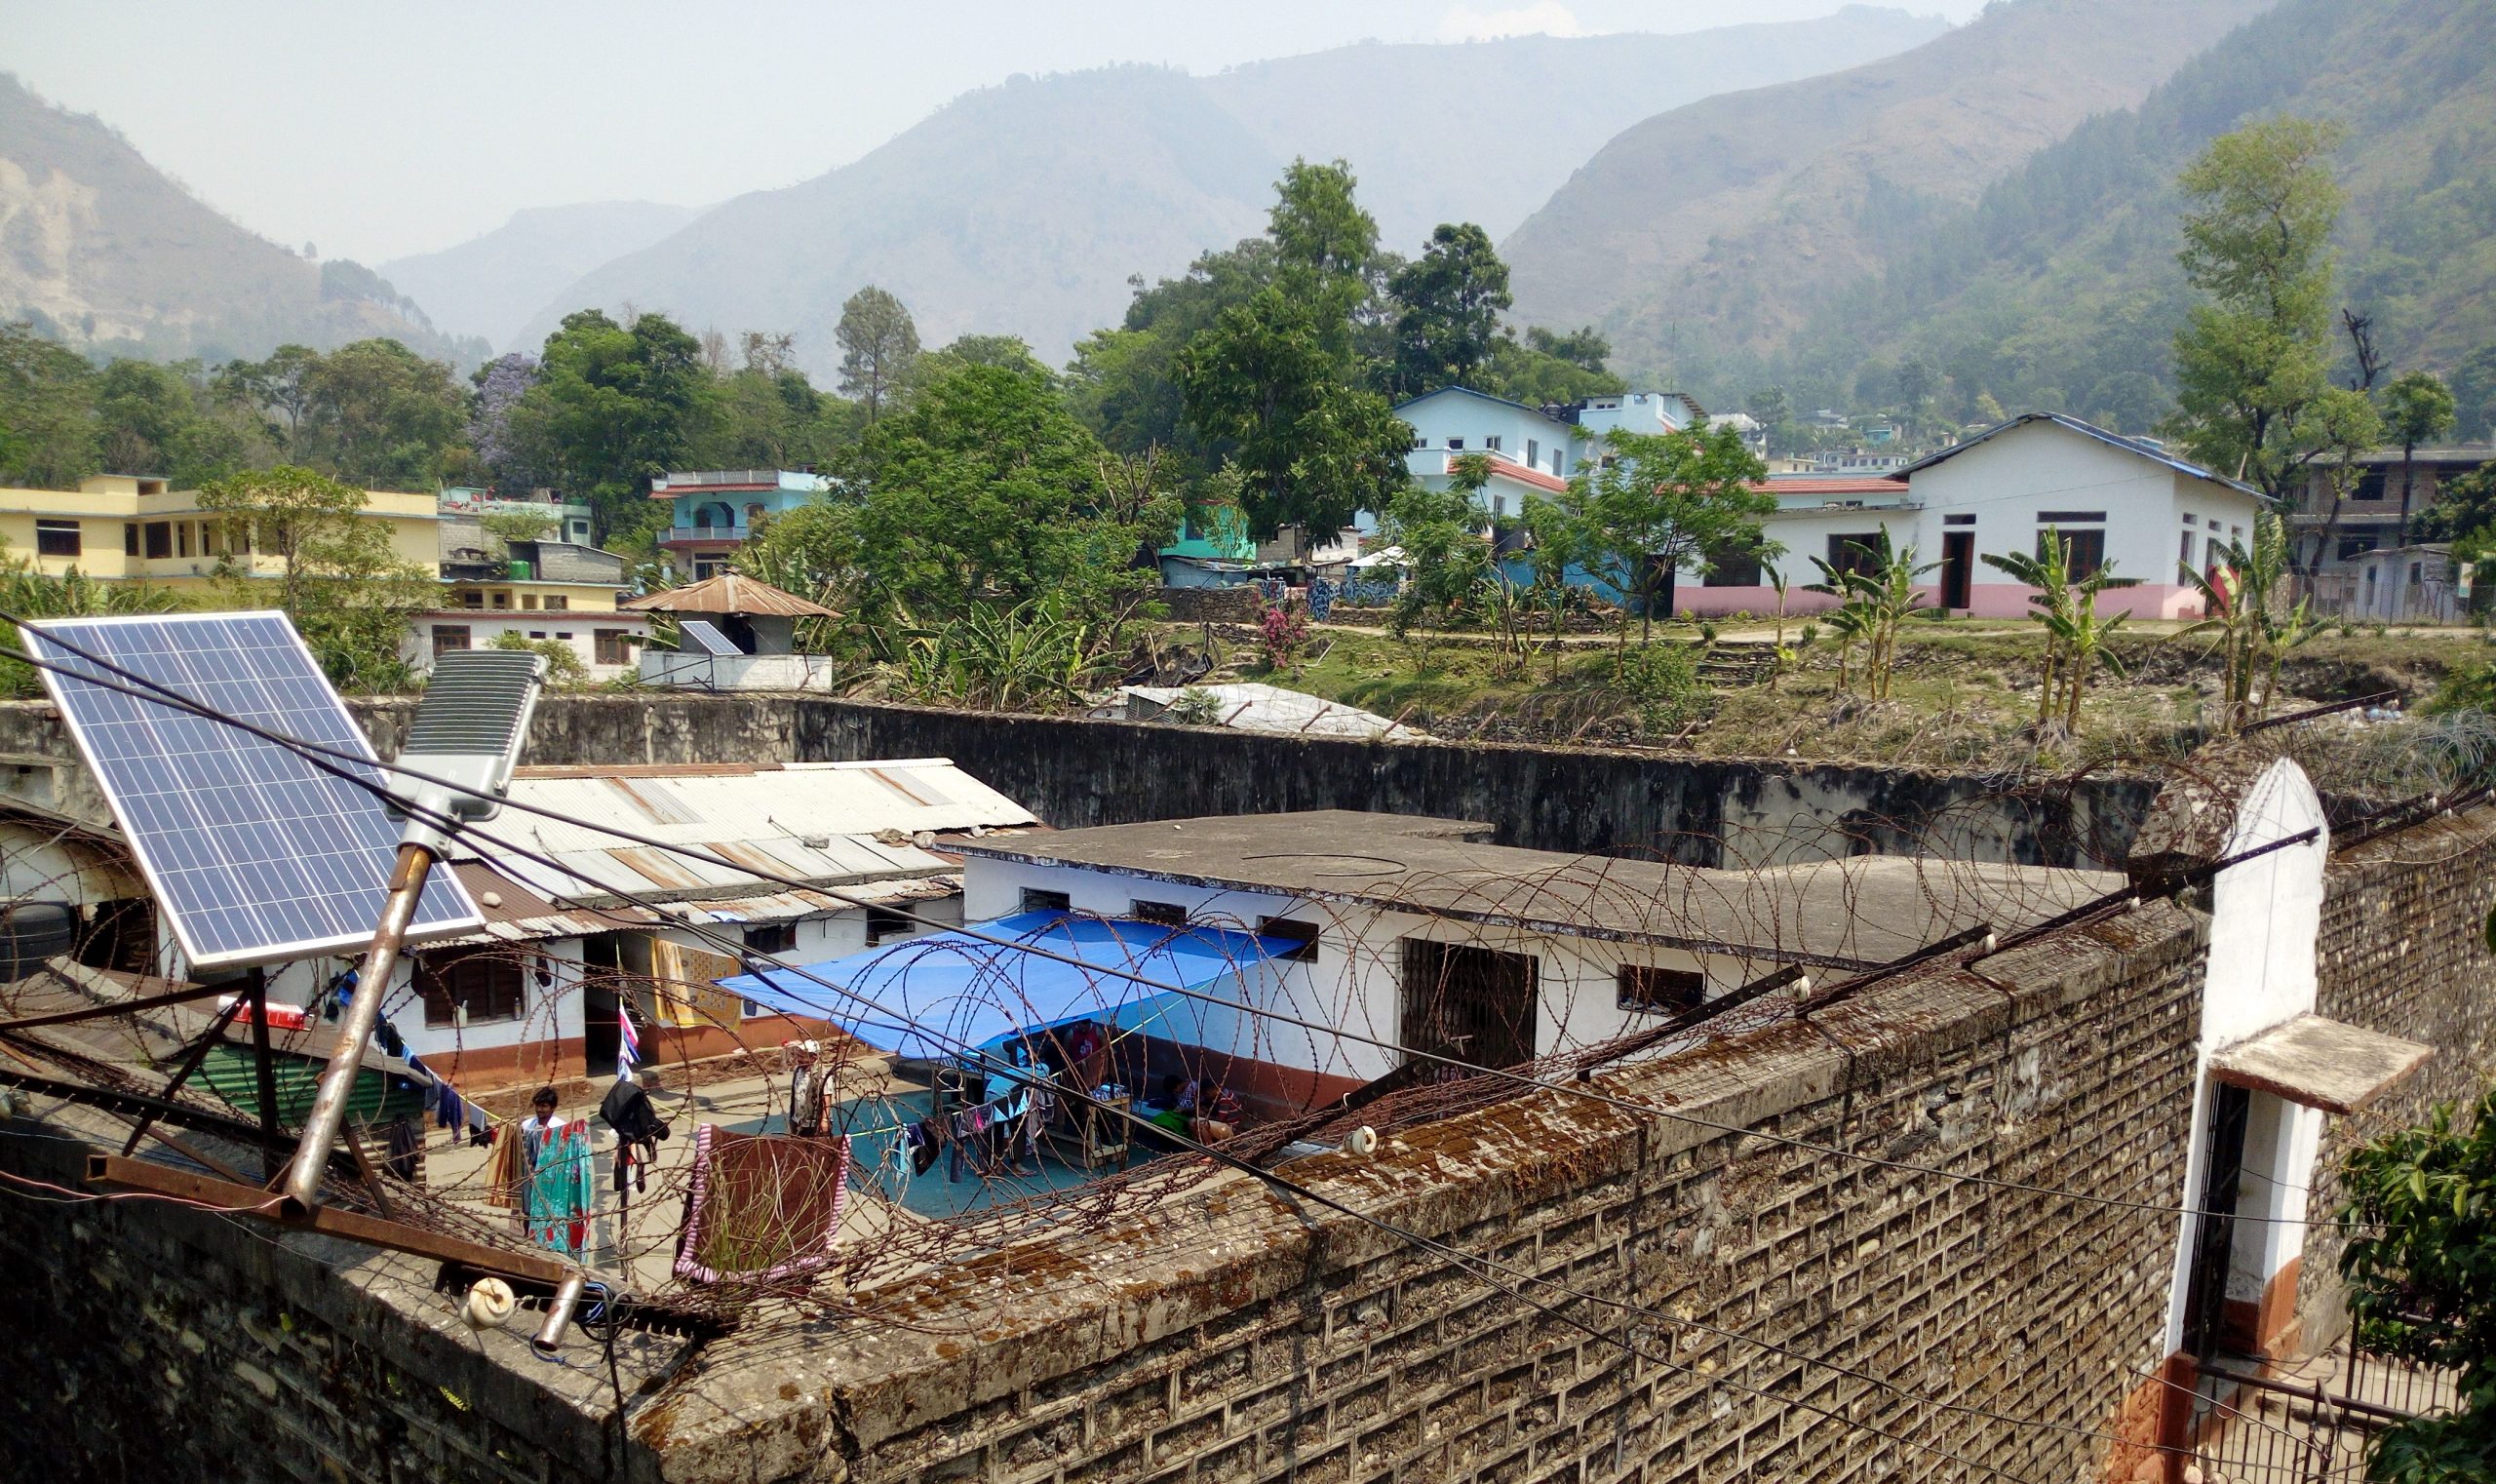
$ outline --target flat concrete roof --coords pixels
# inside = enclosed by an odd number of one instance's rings
[[[950,842],[964,857],[1099,870],[1150,879],[1368,907],[1575,936],[1637,942],[1761,960],[1860,969],[1892,961],[1946,936],[1981,925],[2007,936],[2126,885],[2119,874],[1893,856],[1866,856],[1750,870],[1724,870],[1479,843],[1488,826],[1458,820],[1331,810],[1171,820]]]

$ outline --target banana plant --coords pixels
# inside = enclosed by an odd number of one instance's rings
[[[2287,601],[2289,566],[2286,525],[2276,513],[2257,514],[2250,543],[2231,541],[2220,563],[2204,572],[2179,563],[2182,574],[2202,597],[2205,618],[2182,631],[2177,638],[2213,635],[2215,651],[2222,656],[2221,734],[2234,734],[2269,712],[2286,653],[2310,641],[2323,625],[2305,597]]]
[[[1938,563],[1918,566],[1914,547],[1893,550],[1886,528],[1874,543],[1856,545],[1872,562],[1868,570],[1852,566],[1843,568],[1817,557],[1811,559],[1822,573],[1822,581],[1807,585],[1806,590],[1841,598],[1841,606],[1829,616],[1843,634],[1849,625],[1867,646],[1863,674],[1868,698],[1888,699],[1895,663],[1897,638],[1905,622],[1915,619],[1938,619],[1945,611],[1927,604],[1920,579],[1940,567]],[[1842,650],[1840,684],[1844,687],[1845,670]],[[1852,612],[1852,619],[1840,620],[1836,615]]]
[[[2058,717],[2066,731],[2078,732],[2085,691],[2092,670],[2103,669],[2119,676],[2125,672],[2108,640],[2129,615],[2129,609],[2102,619],[2097,612],[2102,592],[2137,585],[2139,579],[2116,576],[2113,563],[2104,563],[2075,582],[2070,543],[2052,527],[2041,534],[2037,553],[1985,554],[1981,560],[2033,590],[2028,601],[2048,636],[2041,664],[2040,704],[2036,726],[2041,735]]]

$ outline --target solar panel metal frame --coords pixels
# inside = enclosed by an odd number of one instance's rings
[[[681,619],[678,625],[680,634],[699,647],[699,651],[712,657],[729,657],[743,653],[717,627],[706,620],[696,619]]]
[[[37,657],[86,676],[42,670],[44,683],[124,834],[165,921],[193,970],[237,967],[350,953],[368,945],[380,912],[402,830],[368,790],[332,776],[292,751],[160,701],[125,694],[95,683],[132,684],[30,626],[21,639]],[[279,611],[132,615],[56,620],[39,627],[134,675],[141,676],[209,710],[360,757],[369,782],[387,784],[375,754],[292,623]],[[229,784],[205,786],[165,752],[99,755],[105,729],[161,723],[200,727],[228,745],[187,756],[234,758]],[[145,626],[237,631],[272,621],[284,644],[237,644],[223,650],[174,644],[189,673],[211,658],[224,674],[163,675],[115,640]],[[430,879],[407,938],[410,943],[480,932],[485,918],[454,876],[439,870]],[[279,840],[288,827],[317,816],[350,835],[349,849],[303,849],[275,858],[241,858],[222,848],[238,832],[268,831]],[[322,797],[291,819],[268,809],[257,819],[209,820],[198,801],[210,787],[244,789],[264,801],[282,790],[315,788]],[[212,933],[193,914],[240,913],[255,924],[274,923],[281,902],[310,918],[326,906],[328,920],[295,924],[323,930],[289,938],[267,931]],[[316,862],[360,851],[371,858],[370,886],[357,886],[353,908],[342,908],[342,893],[321,890]],[[136,801],[154,792],[184,798],[193,816],[187,831],[149,827]],[[255,713],[190,692],[183,680],[207,684],[249,683],[269,687],[268,704]],[[177,874],[219,875],[235,887],[221,907],[175,884]],[[284,719],[326,711],[335,734],[307,737]],[[282,672],[234,662],[238,655],[285,653],[292,665]],[[309,683],[309,695],[288,700],[273,688],[279,681]],[[264,888],[280,881],[308,888],[293,898],[269,898]],[[101,703],[138,709],[126,718],[98,717],[93,708]],[[190,844],[192,860],[175,867],[176,842]],[[139,779],[134,772],[150,764],[164,771],[156,780]]]

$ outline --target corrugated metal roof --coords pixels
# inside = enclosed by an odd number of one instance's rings
[[[638,769],[629,778],[518,775],[509,796],[518,802],[586,821],[612,820],[621,828],[674,844],[795,840],[995,828],[1034,823],[1032,812],[943,759],[797,765],[739,773],[693,772],[668,777]],[[623,844],[608,832],[513,810],[489,829],[555,851]]]
[[[1237,683],[1192,687],[1122,686],[1119,692],[1166,708],[1190,689],[1210,695],[1218,705],[1217,724],[1238,729],[1309,735],[1402,741],[1420,739],[1424,734],[1392,720],[1322,698],[1260,683]]]
[[[638,927],[655,928],[682,921],[758,923],[818,916],[867,905],[904,904],[954,895],[961,888],[958,872],[841,885],[838,899],[823,891],[800,889],[668,904],[664,912],[629,905],[566,909],[548,904],[516,877],[474,863],[459,866],[461,878],[479,897],[489,891],[501,897],[506,911],[487,908],[488,927],[484,932],[427,944],[428,949],[583,936]],[[542,904],[545,911],[525,917],[523,901]]]
[[[942,759],[746,768],[629,769],[610,776],[574,768],[516,776],[510,791],[515,801],[566,816],[559,820],[512,809],[488,827],[489,832],[550,858],[552,866],[463,842],[459,860],[490,863],[535,901],[500,914],[505,921],[571,913],[566,904],[605,905],[632,898],[702,900],[748,896],[774,877],[831,885],[948,873],[957,863],[915,844],[916,837],[1034,825],[1030,812]],[[666,844],[699,848],[723,860],[691,859],[660,847],[630,842],[599,827],[600,820]]]
[[[839,617],[836,611],[759,580],[728,572],[685,586],[625,601],[618,608],[629,611],[758,615],[797,617]]]

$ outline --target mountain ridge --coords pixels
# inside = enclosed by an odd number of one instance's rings
[[[444,249],[395,258],[378,264],[375,270],[423,307],[431,320],[448,331],[485,337],[498,349],[506,348],[527,319],[552,293],[604,263],[651,244],[699,215],[703,208],[640,201],[603,201],[520,209],[496,229]]]
[[[289,340],[325,348],[372,335],[394,335],[424,354],[457,359],[468,349],[432,329],[416,306],[360,264],[339,258],[318,264],[251,232],[207,205],[153,165],[105,122],[51,104],[11,74],[0,73],[0,319],[26,320],[62,342],[105,354],[136,354],[154,359],[256,357]]]
[[[527,325],[522,343],[549,332],[572,309],[638,304],[699,328],[794,330],[800,364],[820,375],[837,360],[831,334],[842,299],[871,281],[910,303],[930,345],[970,331],[1020,334],[1051,361],[1123,310],[1129,277],[1176,273],[1203,250],[1226,247],[1262,226],[1275,177],[1294,155],[1350,159],[1388,246],[1410,251],[1437,221],[1512,215],[1540,200],[1573,156],[1553,137],[1594,144],[1652,107],[1732,83],[1808,74],[1919,42],[1945,27],[1900,11],[1857,6],[1817,20],[1754,24],[1664,37],[1533,38],[1436,48],[1369,44],[1246,65],[1203,78],[1150,66],[1093,69],[968,92],[859,160],[798,184],[725,201],[667,239],[598,268],[551,297]],[[1516,120],[1511,110],[1445,109],[1450,75],[1482,92],[1507,68],[1519,97],[1566,96],[1543,122]],[[1412,182],[1465,157],[1494,166],[1462,175],[1457,189]],[[1433,119],[1431,128],[1376,129],[1380,109]],[[1606,90],[1626,77],[1648,92],[1605,102]],[[962,131],[973,115],[994,127],[985,139]],[[1054,156],[1031,145],[1050,139],[1066,147]],[[1540,157],[1546,165],[1529,180],[1518,174]],[[1381,147],[1360,149],[1359,128]],[[1588,85],[1595,70],[1617,83]]]
[[[1760,350],[1792,332],[1823,296],[1841,291],[1877,265],[1882,245],[1865,225],[1866,208],[1909,215],[1922,207],[1971,204],[1986,185],[2096,114],[2135,104],[2188,59],[2274,0],[2017,0],[1912,50],[1830,76],[1720,94],[1649,118],[1617,136],[1501,246],[1511,264],[1518,320],[1556,327],[1591,322],[1611,334],[1624,369],[1653,373],[1674,366],[1694,348]]]

